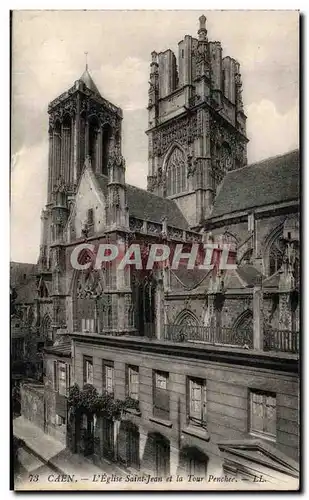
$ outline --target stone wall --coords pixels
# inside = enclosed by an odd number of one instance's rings
[[[44,388],[43,384],[35,383],[23,383],[20,390],[21,396],[21,415],[43,430],[44,432],[44,415],[45,411],[44,396]]]
[[[129,415],[130,421],[138,427],[140,435],[140,458],[142,463],[147,443],[154,435],[168,441],[170,447],[171,467],[171,474],[176,472],[179,451],[184,446],[199,448],[209,459],[209,470],[216,469],[221,462],[221,455],[217,444],[221,441],[250,438],[249,427],[249,398],[250,390],[260,390],[269,391],[276,394],[277,433],[275,447],[296,460],[298,456],[299,428],[298,375],[251,366],[249,354],[246,366],[227,364],[214,361],[204,361],[186,356],[169,356],[161,354],[147,353],[145,346],[142,352],[129,349],[119,349],[108,346],[96,346],[75,342],[75,382],[81,387],[83,386],[83,355],[90,356],[93,360],[93,384],[100,393],[102,389],[102,359],[114,361],[115,398],[125,399],[126,389],[125,374],[127,364],[139,366],[139,399],[141,416]],[[187,377],[197,377],[206,380],[207,394],[207,429],[209,439],[186,431],[187,425]],[[153,370],[160,370],[169,373],[168,387],[170,396],[170,424],[153,418]]]

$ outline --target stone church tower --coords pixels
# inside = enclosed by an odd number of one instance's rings
[[[116,177],[117,169],[108,168],[108,164],[113,157],[121,158],[121,133],[122,111],[101,96],[90,74],[87,65],[85,71],[70,89],[62,94],[50,103],[48,107],[49,121],[49,150],[47,204],[41,215],[42,224],[40,252],[38,264],[40,276],[40,283],[49,282],[53,304],[53,329],[61,328],[65,320],[65,257],[64,230],[70,213],[72,209],[79,181],[85,164],[90,164],[95,173],[110,177],[109,184],[109,191],[119,190]]]
[[[247,165],[246,147],[248,140],[246,136],[246,117],[243,109],[241,76],[239,63],[228,56],[222,58],[221,43],[208,41],[205,16],[201,16],[197,39],[187,35],[179,42],[178,65],[175,54],[169,49],[162,53],[152,52],[148,108],[149,114],[149,127],[147,132],[149,145],[148,190],[162,196],[174,199],[184,214],[192,228],[199,228],[210,214],[216,192],[226,172]]]

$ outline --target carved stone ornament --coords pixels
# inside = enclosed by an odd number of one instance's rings
[[[202,134],[202,130],[198,123],[196,113],[190,117],[186,116],[166,125],[160,129],[153,132],[152,139],[152,146],[153,156],[160,156],[164,155],[171,145],[175,142],[185,146],[191,143]]]
[[[103,295],[104,285],[102,277],[102,273],[96,272],[92,271],[87,274],[82,272],[79,277],[76,287],[76,298],[90,298],[95,299],[100,297]]]

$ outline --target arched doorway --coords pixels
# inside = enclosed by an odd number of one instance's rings
[[[124,463],[127,467],[131,467],[135,469],[139,469],[140,465],[139,447],[140,443],[140,435],[138,426],[128,420],[126,421],[121,421],[119,431],[117,442],[118,452],[118,458],[120,462]]]
[[[189,475],[194,475],[202,477],[207,477],[207,468],[209,459],[207,455],[197,447],[190,446],[186,446],[180,450],[179,462],[179,466],[182,473]]]
[[[152,433],[148,435],[148,436],[146,445],[148,449],[148,466],[152,471],[153,475],[158,476],[166,477],[170,472],[170,445],[169,441],[166,437],[159,433]]]

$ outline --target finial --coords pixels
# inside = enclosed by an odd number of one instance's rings
[[[151,54],[152,59],[152,63],[157,63],[157,59],[158,55],[156,51],[152,51]]]
[[[88,52],[84,52],[86,61],[86,70],[88,70]]]
[[[206,29],[206,22],[207,18],[203,15],[199,17],[200,27],[200,29]]]
[[[200,42],[201,41],[207,41],[207,35],[206,22],[207,18],[203,15],[199,17],[199,22],[200,24],[198,32]]]

